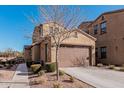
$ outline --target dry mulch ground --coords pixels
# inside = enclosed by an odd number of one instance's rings
[[[31,88],[53,88],[53,85],[57,83],[59,83],[61,88],[92,88],[94,87],[81,81],[75,78],[74,77],[74,82],[71,82],[69,78],[70,78],[70,76],[66,74],[65,74],[62,76],[60,76],[59,82],[56,82],[56,77],[55,73],[46,73],[42,76],[33,75],[29,75],[30,84]],[[38,80],[42,82],[39,84],[32,84],[32,81],[38,81]]]
[[[14,74],[17,67],[17,65],[15,65],[9,69],[4,68],[0,68],[0,81],[7,81],[11,80]]]

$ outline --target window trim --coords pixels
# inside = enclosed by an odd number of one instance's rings
[[[102,34],[107,33],[107,21],[104,21],[100,23],[100,33]],[[101,28],[103,23],[106,23],[106,27],[105,28]],[[102,30],[105,29],[105,31]]]
[[[98,27],[99,29],[98,24],[97,24],[95,25],[94,26],[94,35],[98,34]],[[96,28],[96,29],[95,30],[95,28]]]
[[[106,18],[103,16],[102,15],[101,20],[104,20]]]
[[[95,48],[95,57],[98,58],[98,48]]]
[[[100,48],[100,56],[101,54],[100,58],[102,59],[106,59],[107,57],[107,47],[105,46],[101,47]],[[102,48],[105,48],[106,51],[102,52]],[[104,55],[104,57],[102,53],[106,53]]]

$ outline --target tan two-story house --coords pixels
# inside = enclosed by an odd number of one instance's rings
[[[76,29],[72,31],[69,37],[69,38],[66,39],[61,43],[58,54],[59,66],[62,67],[80,66],[84,66],[95,65],[95,44],[96,38],[95,38],[90,35],[79,29]],[[49,37],[48,32],[50,30],[54,28],[53,25],[52,21],[51,23],[47,23],[39,25],[40,26],[35,27],[32,38],[32,44],[29,46],[25,47],[24,52],[25,50],[25,59],[30,59],[35,62],[35,61],[48,62],[55,62],[56,53],[55,50],[54,41],[52,37]],[[66,29],[61,26],[57,24],[55,24],[58,30],[59,29]]]
[[[118,10],[107,12],[106,12],[102,14],[97,18],[94,21],[84,22],[78,27],[83,30],[85,29],[86,32],[96,38],[97,38],[96,45],[96,59],[97,63],[109,64],[120,65],[124,64],[124,9],[120,9],[122,10]],[[85,26],[87,22],[88,24],[84,29],[84,24]]]

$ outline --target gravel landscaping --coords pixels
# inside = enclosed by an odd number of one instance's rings
[[[69,75],[65,74],[61,76],[60,77],[59,81],[57,83],[56,78],[56,77],[55,73],[45,73],[45,74],[41,76],[35,75],[29,75],[30,87],[33,88],[55,88],[57,86],[61,88],[92,88],[94,87],[81,81],[76,79],[77,78],[73,78],[74,80],[73,81],[75,82],[72,82]]]
[[[0,68],[0,82],[4,81],[8,81],[11,80],[15,72],[17,65],[15,65],[9,69],[4,68]]]

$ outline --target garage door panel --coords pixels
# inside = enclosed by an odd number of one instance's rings
[[[77,47],[79,48],[73,47],[74,48],[68,47],[61,47],[59,50],[58,56],[59,62],[59,66],[62,67],[71,67],[76,66],[89,65],[89,58],[88,60],[89,54],[89,48],[86,48],[82,47],[84,48],[80,47],[82,48]]]

